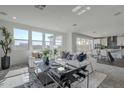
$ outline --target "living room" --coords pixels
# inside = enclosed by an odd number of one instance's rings
[[[123,40],[124,36],[123,27],[124,22],[123,15],[124,6],[114,5],[67,5],[6,5],[1,5],[0,8],[0,44],[1,45],[0,50],[0,87],[9,88],[55,88],[59,87],[64,88],[70,87],[75,88],[120,88],[124,87],[123,81],[124,75],[124,65],[123,61],[124,51],[124,44]]]

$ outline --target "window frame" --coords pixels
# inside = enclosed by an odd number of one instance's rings
[[[38,31],[35,30],[31,31],[31,45],[33,49],[33,50],[37,50],[41,49],[41,51],[44,47],[44,33],[42,31]],[[39,33],[43,35],[41,35],[41,40],[33,40],[33,32]],[[41,44],[33,44],[33,42],[37,42]],[[40,49],[40,47],[41,47],[41,48]]]
[[[63,36],[61,35],[55,35],[55,37],[54,46],[61,47],[63,47]],[[57,42],[59,41],[55,41],[58,40],[56,38],[57,36],[61,36],[61,41]],[[57,43],[60,43],[60,45],[57,45]]]
[[[14,45],[13,43],[14,47],[26,48],[26,50],[29,46],[29,30],[24,28],[16,27],[13,28],[13,33]],[[27,39],[15,39],[15,29],[19,29],[20,30],[28,32],[27,33]],[[27,47],[21,47],[23,46],[17,45],[16,46],[15,41],[22,41],[20,40],[25,41],[27,41],[26,46]]]
[[[77,37],[76,40],[76,48],[77,52],[78,52],[82,51],[83,48],[87,47],[89,49],[85,49],[89,51],[90,51],[92,46],[91,40],[92,41],[91,39],[81,37]],[[83,50],[83,52],[84,51],[86,50]]]
[[[55,40],[54,41],[55,35],[56,34],[52,33],[45,32],[44,35],[44,47],[46,48],[50,48],[50,44],[51,42],[53,45],[52,48],[54,46]],[[53,40],[52,43],[49,39],[47,42],[46,38],[46,34],[51,34],[53,36]],[[47,44],[48,42],[49,44]]]

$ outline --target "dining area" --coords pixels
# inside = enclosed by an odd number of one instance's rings
[[[123,63],[124,60],[123,55],[124,57],[123,53],[124,55],[123,50],[124,49],[94,49],[92,52],[92,56],[97,59],[97,62],[100,63],[110,65],[122,67],[124,67],[124,61]]]

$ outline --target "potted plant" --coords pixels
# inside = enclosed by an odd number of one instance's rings
[[[46,65],[49,65],[49,62],[50,50],[46,49],[43,51],[43,60]]]
[[[6,27],[2,26],[4,27],[0,27],[0,32],[1,30],[3,38],[4,39],[0,40],[0,44],[4,53],[4,55],[1,59],[1,68],[4,69],[8,69],[10,66],[10,56],[8,55],[11,51],[11,46],[12,40],[10,32],[8,31]]]

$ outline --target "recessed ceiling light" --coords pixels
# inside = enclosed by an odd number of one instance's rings
[[[12,19],[16,20],[16,17],[14,16],[13,15]]]
[[[79,15],[80,15],[86,12],[86,10],[83,10],[78,13],[76,14]]]
[[[76,7],[72,9],[72,12],[76,12],[84,6],[76,6]]]
[[[72,26],[77,26],[77,24],[73,24]]]
[[[123,13],[121,11],[119,12],[114,13],[115,16],[121,15]]]

